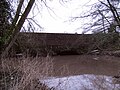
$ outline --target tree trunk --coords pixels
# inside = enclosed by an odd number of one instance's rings
[[[3,52],[2,53],[1,58],[5,58],[3,57],[7,56],[8,52],[13,45],[16,40],[21,29],[25,21],[25,20],[29,13],[35,1],[36,0],[30,0],[25,10],[20,19],[15,27],[16,28],[12,31],[14,31],[11,38],[10,42]]]

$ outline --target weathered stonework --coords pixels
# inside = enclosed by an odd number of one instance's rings
[[[90,34],[74,34],[58,33],[20,33],[20,34],[16,42],[17,42],[15,46],[16,46],[15,49],[16,49],[15,51],[19,53],[22,52],[22,53],[25,52],[33,54],[31,55],[38,53],[36,54],[41,54],[45,53],[50,54],[62,54],[66,53],[73,54],[80,54],[87,53],[94,49],[102,49],[102,48],[106,49],[110,47],[112,46],[110,45],[113,45],[114,38],[110,35],[106,34],[99,34],[101,35],[97,34],[96,35]]]

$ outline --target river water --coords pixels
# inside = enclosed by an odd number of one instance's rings
[[[71,56],[59,56],[53,57],[53,65],[54,71],[53,69],[54,74],[53,77],[49,77],[48,79],[42,81],[50,87],[52,87],[56,90],[120,90],[120,77],[119,80],[113,77],[118,76],[120,75],[120,59],[119,57],[107,56],[85,55],[75,55]]]

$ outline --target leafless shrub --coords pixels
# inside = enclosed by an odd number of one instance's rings
[[[52,59],[51,61],[50,57],[44,58],[44,59],[39,57],[33,58],[28,57],[28,58],[15,59],[15,58],[10,59],[6,59],[2,60],[2,66],[1,73],[4,73],[0,76],[2,76],[2,78],[0,78],[1,88],[1,90],[8,90],[9,87],[10,89],[11,90],[46,90],[50,89],[45,85],[46,84],[40,83],[40,80],[44,79],[49,76],[52,76]]]

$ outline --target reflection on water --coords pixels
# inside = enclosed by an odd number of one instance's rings
[[[46,83],[46,85],[50,86],[48,87],[53,87],[54,89],[52,90],[120,90],[120,84],[114,84],[116,83],[112,81],[114,80],[113,77],[110,76],[96,75],[85,74],[85,75],[72,76],[68,77],[60,78],[52,78],[42,81],[42,82]]]

